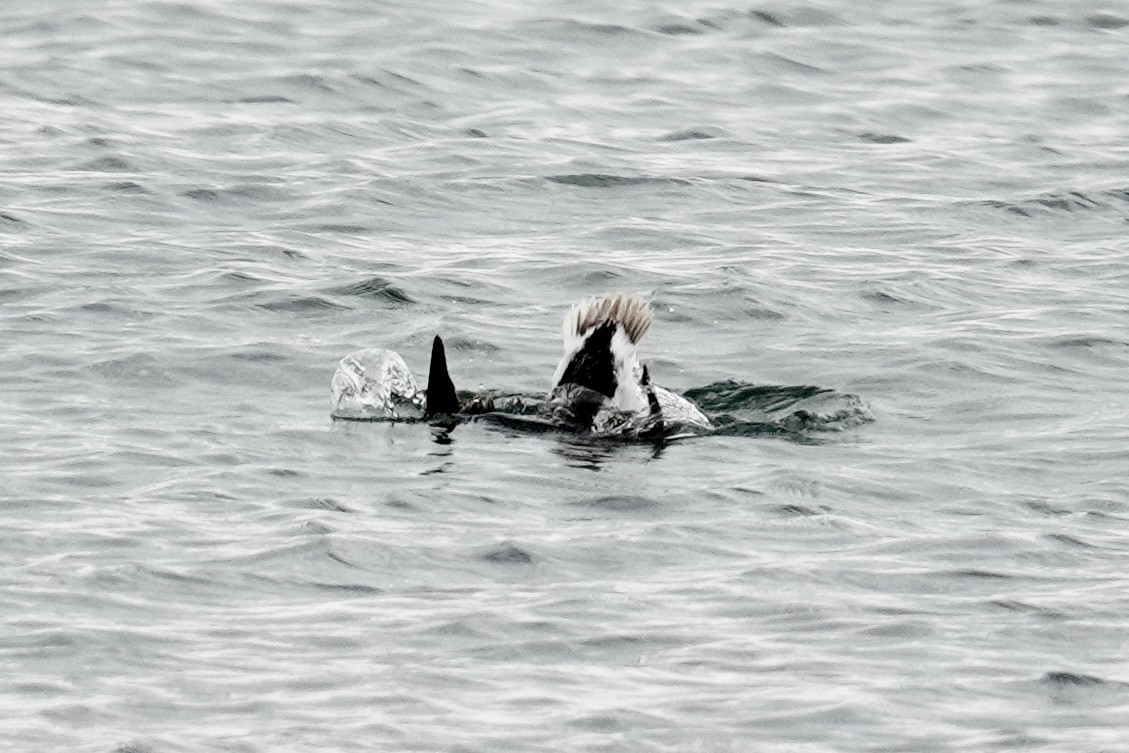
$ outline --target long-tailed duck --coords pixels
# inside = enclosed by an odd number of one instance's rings
[[[668,437],[685,432],[698,433],[712,428],[709,419],[690,400],[652,383],[648,368],[640,361],[637,346],[653,322],[654,314],[650,302],[640,295],[618,294],[585,299],[572,307],[563,321],[564,352],[554,374],[549,394],[540,411],[543,419],[557,426],[609,436]],[[427,391],[420,391],[401,357],[393,351],[365,351],[343,359],[334,378],[334,415],[347,418],[370,417],[400,418],[398,407],[422,409],[425,418],[485,413],[495,409],[489,398],[479,397],[461,404],[448,371],[443,340],[437,335],[433,341]]]

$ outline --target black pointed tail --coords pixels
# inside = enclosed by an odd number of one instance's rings
[[[429,418],[436,415],[453,415],[459,412],[459,404],[455,388],[448,372],[444,346],[441,338],[437,335],[433,342],[426,398],[425,416]]]

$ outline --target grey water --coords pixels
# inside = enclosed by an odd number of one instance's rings
[[[80,3],[48,1],[0,6],[0,745],[4,750],[163,753],[167,751],[1129,751],[1129,7],[1119,1],[687,2],[675,3],[204,0]],[[447,433],[419,423],[332,421],[328,384],[338,359],[359,348],[394,348],[421,375],[438,332],[458,387],[543,395],[559,355],[561,317],[577,298],[617,290],[651,293],[657,319],[641,348],[653,379],[759,431],[734,431],[655,447],[470,421]]]

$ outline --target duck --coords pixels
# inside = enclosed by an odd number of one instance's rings
[[[690,400],[652,382],[648,366],[641,360],[638,346],[653,324],[655,313],[648,297],[637,294],[614,293],[582,299],[565,314],[562,329],[563,352],[551,380],[547,397],[537,411],[537,422],[546,426],[609,437],[668,438],[704,433],[714,427],[704,413]],[[333,414],[337,418],[358,419],[382,418],[396,420],[420,415],[433,423],[454,425],[463,419],[487,414],[504,421],[506,411],[497,412],[494,401],[488,394],[461,401],[449,372],[444,341],[436,334],[432,342],[427,388],[422,391],[399,353],[382,349],[359,351],[342,359],[332,380]]]
[[[547,399],[541,409],[542,416],[560,427],[602,436],[667,436],[680,431],[700,432],[711,428],[710,420],[688,399],[652,382],[648,368],[639,358],[638,345],[653,324],[654,312],[650,300],[643,295],[618,293],[583,299],[568,310],[562,325],[563,354],[553,375]],[[433,342],[424,418],[489,412],[493,405],[480,399],[461,405],[448,372],[443,342],[437,334]]]
[[[564,318],[562,328],[563,354],[554,373],[546,407],[551,415],[561,422],[602,435],[664,436],[680,430],[702,431],[711,428],[710,420],[689,400],[652,382],[648,368],[640,359],[638,346],[654,322],[654,311],[649,299],[643,295],[618,293],[584,299],[572,306]]]

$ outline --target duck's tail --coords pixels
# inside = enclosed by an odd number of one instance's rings
[[[564,348],[566,353],[578,350],[591,330],[607,323],[620,326],[632,344],[637,344],[647,332],[653,321],[654,314],[649,299],[643,295],[620,293],[585,299],[574,305],[566,316],[563,325]]]
[[[571,309],[564,321],[564,354],[554,375],[553,388],[563,385],[572,385],[590,390],[609,399],[614,408],[630,412],[646,411],[647,403],[642,384],[642,369],[636,350],[637,344],[648,330],[653,320],[653,311],[649,300],[642,295],[618,294],[583,300]]]
[[[455,388],[448,372],[444,345],[440,337],[436,334],[433,343],[426,396],[425,417],[429,418],[438,415],[453,415],[459,412],[459,403]]]

